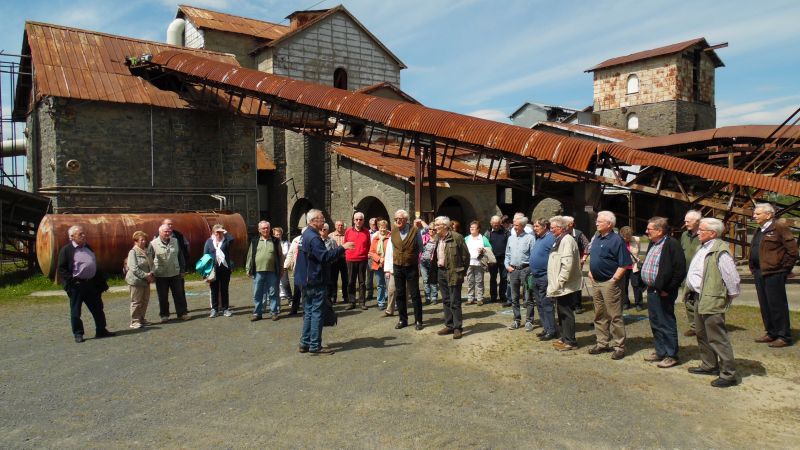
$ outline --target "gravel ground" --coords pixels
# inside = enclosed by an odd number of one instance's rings
[[[696,364],[696,341],[681,336],[683,365],[665,371],[641,360],[653,344],[645,312],[627,316],[628,357],[621,361],[585,353],[593,341],[590,312],[579,316],[579,351],[561,354],[523,330],[505,330],[511,317],[500,305],[465,306],[465,336],[459,341],[434,334],[441,325],[441,306],[426,306],[426,329],[393,330],[395,319],[380,317],[378,310],[340,312],[340,326],[324,329],[324,341],[338,352],[330,357],[297,354],[301,317],[250,323],[249,280],[239,278],[232,281],[231,296],[236,314],[230,318],[207,319],[208,292],[201,286],[192,287],[189,298],[192,321],[154,325],[144,330],[128,330],[128,303],[124,294],[112,294],[105,299],[109,327],[120,336],[77,344],[71,340],[66,299],[28,299],[0,305],[2,347],[0,353],[0,437],[3,448],[124,448],[137,446],[201,448],[271,447],[276,448],[556,448],[788,448],[798,445],[800,412],[799,346],[775,351],[751,342],[758,330],[743,329],[731,318],[731,333],[743,384],[725,391],[708,386],[712,378],[687,374],[686,368]],[[153,298],[147,317],[157,319],[157,301]],[[94,327],[87,310],[83,310],[87,331]]]

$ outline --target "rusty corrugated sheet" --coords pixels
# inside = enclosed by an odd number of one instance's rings
[[[180,5],[178,8],[178,18],[182,14],[184,18],[190,20],[198,29],[209,29],[246,35],[261,39],[272,40],[279,38],[289,31],[289,27],[284,25],[237,16],[215,11],[208,10],[186,5]]]
[[[129,38],[35,22],[26,22],[26,33],[35,72],[36,100],[46,96],[125,103],[144,104],[172,108],[184,108],[189,105],[175,93],[158,89],[138,77],[132,75],[125,63],[126,56],[138,56],[146,53],[153,54],[176,48],[172,46]],[[236,64],[235,59],[229,55],[199,50],[181,49],[186,52],[203,55],[205,60]]]
[[[438,139],[503,151],[517,155],[556,163],[576,171],[586,171],[599,151],[605,151],[625,163],[649,165],[710,180],[749,186],[781,193],[800,196],[800,183],[768,177],[640,151],[618,144],[602,144],[582,139],[534,130],[406,103],[327,87],[317,108],[334,114],[339,113],[405,132],[428,134]],[[194,55],[175,57],[175,49],[154,56],[153,62],[169,69],[191,74],[196,72],[196,68],[210,65],[216,68],[211,71],[204,70],[209,81],[236,85],[260,72],[220,62],[213,62]],[[289,100],[282,93],[287,92],[292,99],[300,97],[302,88],[314,91],[320,88],[309,83],[295,81],[275,75],[261,73],[263,79],[258,90],[251,92],[257,95],[271,95],[283,101]],[[365,117],[368,110],[371,117]]]
[[[607,153],[617,159],[631,165],[653,166],[665,169],[680,174],[690,175],[704,179],[728,183],[796,196],[800,196],[800,183],[781,178],[770,177],[729,168],[700,163],[676,157],[637,150],[618,144],[599,144],[598,151]]]
[[[256,156],[257,170],[276,170],[276,166],[274,162],[268,157],[264,148],[262,144],[258,142],[256,150]]]
[[[678,53],[695,45],[700,44],[704,49],[710,47],[705,38],[698,38],[665,46],[638,52],[623,56],[613,58],[606,60],[591,68],[584,72],[590,72],[615,66],[641,60],[660,56],[664,56]],[[714,61],[717,67],[725,66],[713,50],[708,52],[708,54]]]
[[[728,143],[735,139],[736,143],[759,143],[768,137],[774,132],[778,125],[741,125],[739,126],[730,126],[655,137],[649,137],[623,141],[622,144],[631,148],[645,150],[654,150],[664,148],[680,146],[688,146],[697,144],[710,145],[716,142],[723,143]],[[784,127],[776,135],[783,133],[783,138],[800,135],[800,126]]]

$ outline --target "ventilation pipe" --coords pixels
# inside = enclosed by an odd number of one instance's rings
[[[166,42],[171,45],[183,47],[184,45],[184,41],[185,19],[177,18],[172,21],[168,27],[167,32]]]
[[[17,138],[19,139],[8,140],[4,140],[0,146],[0,154],[4,157],[18,156],[22,156],[26,155],[27,140],[24,138]]]

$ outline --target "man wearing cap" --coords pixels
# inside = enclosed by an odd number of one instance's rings
[[[72,332],[76,343],[84,342],[84,330],[83,323],[80,317],[82,304],[86,304],[95,322],[96,338],[112,337],[116,335],[106,329],[106,321],[101,294],[108,289],[104,274],[98,270],[95,254],[91,248],[86,242],[86,235],[83,227],[79,225],[72,225],[68,231],[70,242],[60,249],[57,262],[58,275],[64,289],[69,297]]]

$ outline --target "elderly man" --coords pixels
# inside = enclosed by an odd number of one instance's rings
[[[501,218],[496,215],[491,217],[490,222],[490,229],[485,233],[485,237],[489,240],[492,250],[498,263],[489,266],[489,287],[490,301],[495,302],[499,300],[502,303],[506,303],[507,273],[505,267],[501,262],[505,260],[505,253],[508,239],[510,232],[502,226]]]
[[[533,279],[533,288],[531,294],[531,304],[535,300],[543,330],[536,336],[543,341],[548,341],[556,338],[555,315],[553,301],[547,294],[548,286],[548,260],[550,252],[556,239],[554,235],[549,229],[549,222],[544,219],[536,219],[533,225],[535,240],[531,251],[529,265]],[[529,314],[529,320],[524,328],[529,332],[533,330],[532,314]]]
[[[401,329],[408,325],[407,300],[406,296],[410,295],[414,310],[415,330],[423,330],[423,321],[422,304],[419,289],[419,274],[418,259],[423,247],[421,235],[416,224],[409,224],[409,215],[407,211],[400,209],[394,213],[395,226],[392,230],[390,239],[392,244],[393,272],[397,307],[400,319],[394,328]]]
[[[162,224],[159,228],[159,234],[151,242],[148,248],[148,253],[154,262],[154,274],[156,278],[156,286],[159,303],[161,323],[168,322],[170,314],[168,297],[171,290],[178,318],[182,320],[188,320],[189,318],[183,280],[186,270],[186,263],[177,239],[172,238],[172,229],[167,224]]]
[[[334,354],[332,350],[322,346],[322,309],[327,293],[328,277],[330,273],[329,266],[332,262],[341,257],[344,252],[355,247],[354,242],[346,242],[334,249],[327,249],[320,236],[320,232],[325,224],[325,219],[321,211],[316,209],[311,209],[306,214],[308,226],[302,233],[295,268],[295,283],[301,287],[304,307],[303,327],[299,347],[299,353],[326,354]]]
[[[529,266],[530,254],[534,241],[533,235],[525,233],[525,228],[529,220],[525,217],[515,216],[513,223],[512,232],[508,239],[505,254],[504,264],[508,273],[514,319],[508,329],[513,330],[519,329],[521,321],[520,302],[520,294],[524,295],[526,302],[527,322],[533,323],[534,315],[532,306],[529,302],[530,294],[527,288],[526,278],[530,272]]]
[[[438,335],[453,335],[453,339],[460,339],[462,335],[462,315],[461,296],[462,286],[466,271],[470,263],[470,255],[463,236],[456,232],[451,230],[451,220],[445,216],[440,216],[435,219],[434,224],[437,234],[436,242],[432,256],[431,270],[437,279],[438,291],[442,299],[445,327],[438,331]]]
[[[701,215],[697,210],[690,210],[685,214],[684,223],[685,230],[680,237],[680,242],[685,258],[687,268],[700,245],[698,233]],[[694,301],[687,295],[689,291],[684,288],[683,295],[683,300],[690,329],[684,333],[684,336],[695,336]]]
[[[647,288],[648,314],[651,328],[655,343],[655,351],[643,358],[649,362],[658,362],[658,368],[669,368],[678,364],[678,341],[676,317],[674,311],[674,303],[686,274],[686,265],[683,252],[679,242],[675,239],[668,235],[668,226],[667,219],[660,217],[652,217],[648,222],[646,233],[651,240],[640,273],[642,281]]]
[[[80,343],[84,342],[84,328],[81,316],[82,304],[86,304],[95,321],[96,338],[115,337],[115,333],[109,332],[106,328],[106,321],[101,294],[109,288],[104,275],[97,267],[96,257],[92,249],[86,242],[86,234],[83,227],[79,225],[74,225],[67,230],[70,242],[60,249],[57,262],[57,270],[61,283],[69,298],[71,326],[75,342]]]
[[[331,299],[333,304],[337,304],[337,283],[341,284],[342,303],[346,303],[348,299],[348,284],[349,280],[347,268],[347,264],[344,258],[339,258],[331,264],[331,283],[332,289],[327,293]],[[334,222],[334,231],[328,236],[335,242],[337,246],[343,245],[345,238],[345,225],[343,221],[338,220]]]
[[[615,215],[609,211],[601,211],[597,213],[596,226],[598,234],[592,242],[589,255],[590,261],[589,279],[592,284],[594,310],[595,312],[594,325],[597,341],[596,345],[590,349],[589,353],[594,355],[613,350],[612,359],[619,360],[625,357],[625,327],[622,314],[622,292],[618,283],[631,263],[631,258],[624,241],[618,234],[613,232],[616,221]]]
[[[575,314],[573,308],[573,293],[581,290],[582,278],[580,255],[577,242],[569,232],[566,218],[559,216],[554,216],[549,222],[554,241],[548,256],[547,275],[547,296],[557,303],[559,323],[562,337],[553,344],[557,351],[569,351],[578,348],[575,333]]]
[[[574,228],[575,220],[573,216],[562,216],[567,224],[567,231],[575,240],[579,251],[581,268],[588,256],[589,248],[589,241],[585,234],[580,230]],[[573,309],[576,314],[581,314],[585,311],[582,305],[582,293],[580,289],[573,293],[573,297],[574,301],[573,305]]]
[[[732,386],[738,383],[735,372],[734,356],[725,325],[725,314],[731,302],[740,292],[740,278],[727,244],[719,238],[724,233],[724,225],[720,220],[712,218],[700,219],[698,230],[700,246],[690,264],[686,280],[686,290],[694,301],[695,311],[696,333],[700,355],[701,365],[687,369],[690,373],[702,375],[719,375],[710,385],[721,388]]]
[[[278,283],[283,274],[284,258],[280,239],[271,235],[270,222],[263,220],[258,223],[259,236],[251,240],[246,260],[245,268],[249,277],[253,279],[253,295],[254,311],[250,321],[261,321],[266,298],[269,297],[271,318],[274,322],[279,319],[280,305],[278,293]]]
[[[773,348],[782,348],[792,344],[788,302],[785,288],[787,276],[791,273],[798,256],[797,241],[787,226],[774,218],[774,208],[768,203],[760,203],[755,205],[753,217],[759,226],[752,239],[749,266],[753,274],[763,322],[766,334],[754,340],[759,343],[766,343]]]
[[[355,309],[357,299],[356,294],[358,294],[358,300],[363,310],[368,309],[366,302],[366,292],[365,281],[367,272],[368,260],[368,255],[370,244],[370,234],[364,223],[365,218],[363,213],[357,211],[353,216],[353,226],[345,231],[344,242],[351,242],[355,244],[354,248],[345,252],[345,258],[347,265],[347,269],[349,276],[348,290],[350,305],[346,308],[349,310]]]
[[[166,225],[169,229],[171,234],[171,238],[175,239],[178,243],[178,247],[183,255],[185,261],[190,261],[189,252],[189,241],[185,238],[183,234],[178,231],[174,226],[174,221],[170,218],[166,218],[162,221],[162,225]]]

